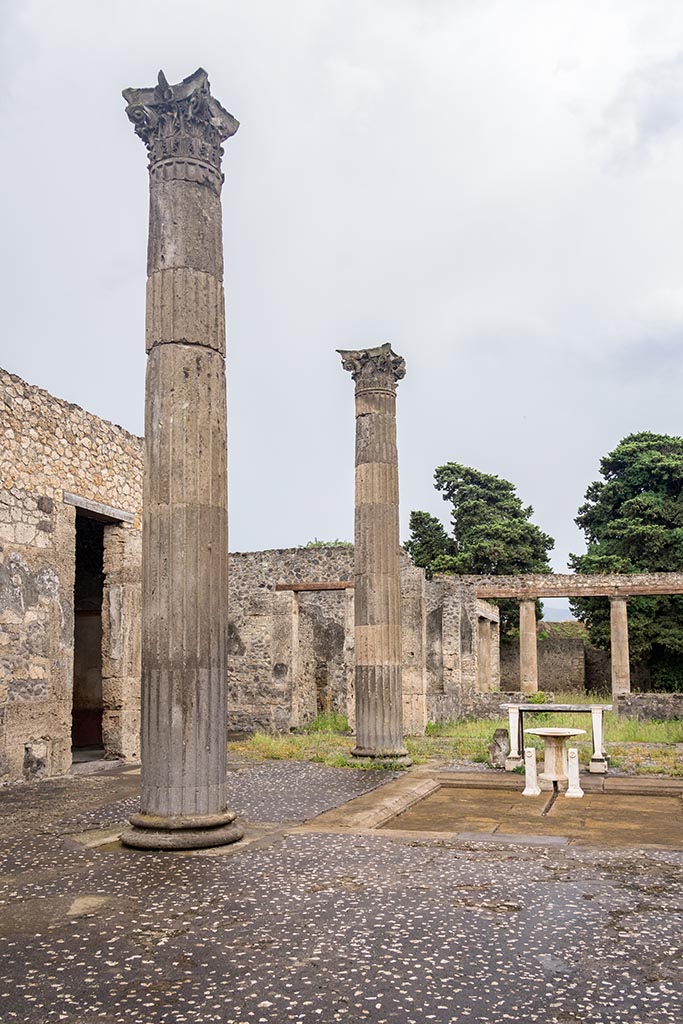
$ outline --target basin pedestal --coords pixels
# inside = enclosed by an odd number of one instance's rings
[[[585,730],[569,728],[538,728],[534,729],[526,729],[525,733],[541,736],[544,742],[544,765],[543,770],[538,776],[539,780],[559,785],[567,786],[568,778],[568,754],[566,744],[568,738],[585,734]]]

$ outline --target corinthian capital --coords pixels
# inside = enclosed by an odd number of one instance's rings
[[[361,350],[337,350],[342,359],[342,365],[344,369],[351,372],[353,380],[359,385],[367,388],[389,386],[395,389],[397,382],[405,376],[405,360],[393,352],[390,343],[386,343],[378,347]]]
[[[169,85],[162,71],[159,72],[158,83],[154,88],[123,90],[123,96],[127,103],[126,113],[135,127],[135,131],[145,144],[150,155],[150,173],[166,178],[179,178],[207,184],[214,183],[222,184],[221,163],[223,152],[221,143],[238,131],[239,123],[211,94],[207,72],[201,68],[177,85]]]

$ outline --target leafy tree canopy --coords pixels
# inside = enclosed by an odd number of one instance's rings
[[[601,479],[590,484],[575,521],[585,534],[587,546],[586,554],[570,556],[570,567],[579,573],[680,571],[683,561],[683,438],[646,432],[628,435],[600,463]],[[659,597],[629,599],[629,645],[632,662],[648,662],[653,677],[661,686],[683,685],[683,597]],[[609,605],[605,599],[583,599],[570,602],[574,614],[588,625],[590,641],[602,647],[609,646]]]
[[[506,480],[456,463],[449,463],[435,470],[435,486],[451,504],[452,535],[448,533],[437,518],[425,512],[413,511],[410,517],[410,538],[405,546],[415,564],[424,567],[429,575],[444,573],[491,575],[508,575],[550,571],[548,552],[554,545],[553,539],[530,521],[532,507],[523,505],[513,484]],[[500,602],[504,628],[510,628],[518,622],[518,606],[516,602]]]

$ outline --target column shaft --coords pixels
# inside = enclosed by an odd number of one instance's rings
[[[538,692],[537,647],[536,618],[535,599],[520,601],[520,689],[522,693],[529,694]]]
[[[619,597],[610,599],[611,649],[611,664],[612,692],[613,696],[630,692],[630,677],[627,602],[626,598]]]
[[[221,212],[221,142],[237,130],[237,122],[211,97],[206,73],[201,70],[171,88],[161,73],[154,90],[126,90],[127,113],[150,152],[150,195],[146,340],[148,356],[145,401],[145,457],[143,513],[141,812],[131,818],[133,829],[122,837],[128,845],[154,848],[215,846],[234,841],[242,836],[226,806],[227,684],[226,644],[228,587],[225,341]]]
[[[402,736],[401,623],[400,551],[398,491],[398,462],[396,442],[396,382],[405,373],[403,360],[391,352],[389,344],[376,349],[341,353],[344,368],[352,371],[356,386],[355,548],[355,678],[356,756],[368,757],[407,758]]]
[[[478,669],[477,676],[478,684],[477,688],[480,693],[489,692],[492,688],[492,668],[491,647],[492,639],[491,624],[490,620],[480,618],[478,621]]]

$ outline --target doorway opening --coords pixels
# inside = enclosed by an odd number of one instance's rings
[[[74,599],[74,650],[72,728],[72,756],[74,762],[104,758],[102,724],[103,709],[102,690],[102,613],[104,574],[103,570],[104,552],[104,524],[76,510],[76,545]]]

